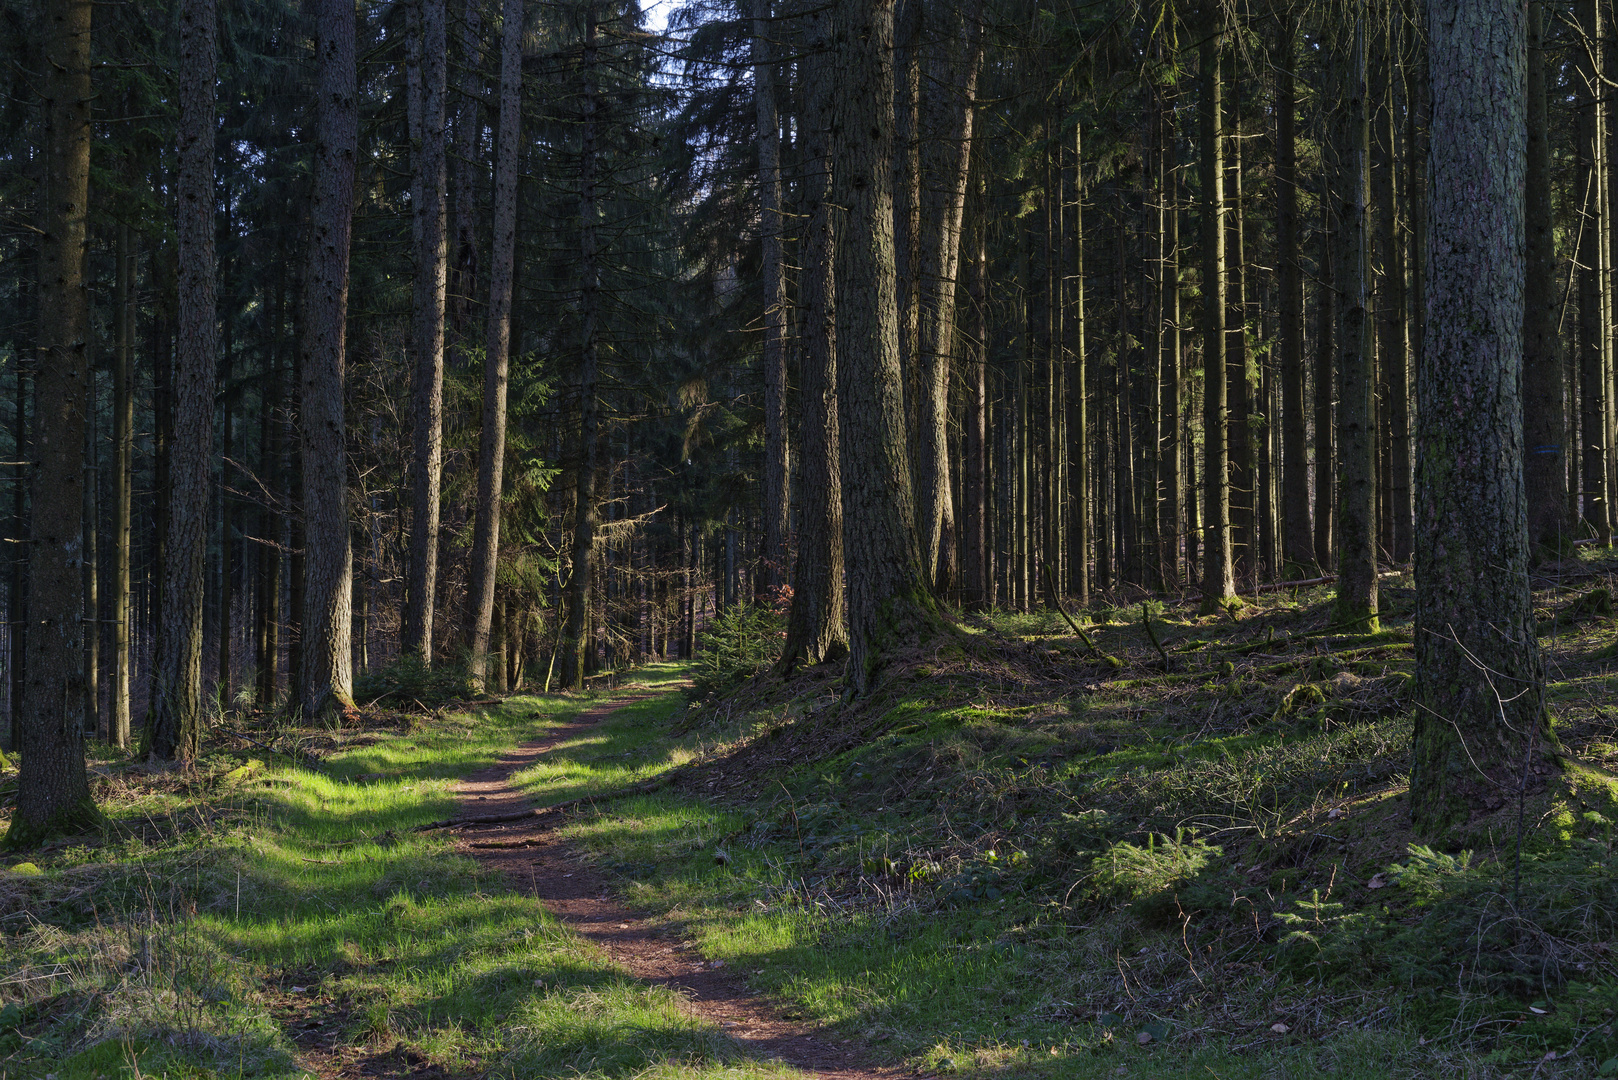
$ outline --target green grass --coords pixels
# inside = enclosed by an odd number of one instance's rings
[[[210,774],[144,789],[127,780],[107,808],[124,825],[161,814],[176,826],[160,838],[58,850],[33,857],[45,874],[0,873],[5,935],[0,977],[0,1074],[12,1077],[54,1074],[57,1080],[146,1077],[302,1077],[287,1030],[293,1024],[324,1032],[346,1048],[403,1070],[422,1060],[463,1075],[698,1078],[780,1075],[779,1068],[743,1062],[728,1039],[689,1015],[670,991],[636,982],[527,898],[451,851],[446,840],[410,827],[452,814],[451,780],[576,713],[587,701],[515,697],[502,708],[379,739],[356,732],[315,771],[294,767],[230,769],[236,762],[212,763]],[[647,671],[645,681],[666,684],[677,669]]]

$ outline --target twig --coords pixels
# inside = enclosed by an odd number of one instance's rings
[[[1114,667],[1122,667],[1121,662],[1115,658],[1101,652],[1087,634],[1067,613],[1061,601],[1048,565],[1043,563],[1042,568],[1044,578],[1048,587],[1053,605],[1062,618],[1097,659]]]
[[[1141,603],[1142,621],[1151,643],[1158,652],[1163,662],[1165,674],[1170,671],[1170,658],[1157,636],[1150,621],[1147,601]]]

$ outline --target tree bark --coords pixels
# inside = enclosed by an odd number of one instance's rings
[[[1552,554],[1570,550],[1574,524],[1568,514],[1566,450],[1569,440],[1558,326],[1560,307],[1557,285],[1557,262],[1551,200],[1551,152],[1544,41],[1545,0],[1530,0],[1528,11],[1525,195],[1526,258],[1523,357],[1524,486],[1527,502],[1527,524],[1531,546]]]
[[[1420,391],[1416,579],[1417,710],[1411,788],[1412,818],[1418,832],[1434,836],[1541,786],[1560,767],[1544,701],[1544,674],[1531,603],[1518,384],[1524,307],[1525,7],[1510,0],[1428,0],[1431,125],[1426,354],[1419,376]]]
[[[985,238],[985,218],[988,208],[984,192],[985,172],[980,162],[974,165],[973,199],[966,218],[963,283],[967,307],[960,333],[965,359],[963,372],[966,394],[962,529],[962,605],[969,610],[981,611],[990,606],[992,591],[989,569],[988,444],[987,418],[990,406],[987,381],[988,291],[988,257]]]
[[[37,421],[31,487],[32,516],[29,535],[31,556],[27,674],[21,718],[21,757],[17,801],[7,837],[8,846],[27,846],[50,834],[73,830],[96,821],[83,755],[82,583],[79,550],[85,416],[89,395],[89,306],[85,269],[91,126],[91,0],[55,0],[45,9],[40,47],[47,130],[43,227],[40,242],[40,364],[36,377]]]
[[[783,221],[781,202],[780,125],[777,110],[773,60],[770,55],[769,38],[771,14],[770,0],[752,0],[753,30],[751,44],[758,137],[761,263],[764,306],[762,356],[764,387],[763,555],[758,590],[768,597],[785,578],[788,555],[789,511],[789,461],[787,399],[787,291],[782,249]]]
[[[409,574],[400,648],[429,662],[433,659],[442,455],[443,364],[446,281],[446,21],[445,0],[414,0],[410,12],[408,83],[411,140],[415,148],[411,196],[415,268],[412,302],[412,351],[414,358],[411,391],[413,426],[412,501]]]
[[[831,13],[823,8],[806,12],[806,54],[800,64],[803,97],[802,140],[804,151],[804,211],[808,216],[799,291],[802,321],[801,376],[801,521],[786,642],[777,670],[788,674],[798,662],[823,663],[846,655],[842,500],[838,412],[834,207],[830,204],[833,163],[828,142],[833,109],[832,60],[829,52]]]
[[[1224,201],[1220,44],[1223,29],[1222,10],[1217,2],[1208,2],[1203,9],[1203,41],[1200,47],[1200,155],[1203,279],[1204,453],[1203,608],[1212,611],[1221,601],[1235,596],[1232,552],[1227,397]]]
[[[502,27],[501,89],[494,203],[494,238],[491,256],[490,298],[486,340],[482,423],[479,452],[478,499],[472,547],[470,595],[474,616],[471,645],[472,675],[480,684],[485,675],[493,612],[499,543],[514,272],[521,116],[523,0],[505,0]]]
[[[319,72],[310,217],[312,229],[304,287],[300,373],[301,460],[304,534],[300,699],[306,717],[352,707],[351,608],[352,577],[344,409],[346,323],[358,121],[355,43],[355,9],[345,0],[317,0],[316,54]]]
[[[1573,85],[1576,101],[1576,168],[1574,186],[1581,217],[1577,230],[1578,328],[1583,475],[1581,494],[1582,516],[1603,547],[1610,545],[1612,533],[1608,498],[1606,420],[1608,397],[1605,373],[1605,330],[1603,316],[1602,213],[1600,156],[1601,96],[1599,63],[1600,13],[1596,0],[1581,0],[1574,6],[1580,41],[1574,46]]]
[[[1369,259],[1368,184],[1369,127],[1366,106],[1366,61],[1364,16],[1354,16],[1352,43],[1342,87],[1344,97],[1333,142],[1338,159],[1336,283],[1339,302],[1338,359],[1340,394],[1338,413],[1338,582],[1333,621],[1355,632],[1371,633],[1377,630],[1377,528],[1375,415],[1373,403],[1374,361],[1368,302]]]
[[[893,91],[893,8],[891,0],[838,0],[834,46],[836,66],[832,152],[835,163],[833,204],[844,208],[846,225],[838,230],[838,385],[845,555],[849,590],[850,655],[845,683],[852,696],[868,695],[885,667],[904,649],[933,639],[945,627],[928,585],[916,537],[899,359],[890,174],[892,135],[885,113]]]
[[[1297,25],[1290,5],[1280,13],[1276,44],[1276,77],[1275,100],[1277,133],[1275,185],[1277,209],[1277,272],[1280,297],[1279,338],[1282,397],[1284,519],[1283,555],[1287,565],[1287,575],[1303,579],[1319,576],[1311,529],[1305,399],[1304,322],[1304,295],[1298,227],[1295,66]]]
[[[131,549],[133,502],[133,449],[134,411],[132,338],[134,331],[135,306],[132,300],[134,258],[129,225],[120,223],[118,229],[115,289],[116,348],[113,375],[113,478],[114,494],[112,594],[109,607],[113,630],[113,664],[108,731],[109,742],[121,749],[128,747],[131,731]]]
[[[214,215],[215,41],[217,30],[214,0],[187,0],[181,8],[180,116],[177,189],[178,207],[179,337],[173,377],[173,425],[164,566],[164,598],[149,724],[148,749],[162,760],[192,760],[198,751],[201,717],[201,662],[205,573],[212,474],[214,402],[217,364],[217,316],[215,298]]]
[[[1069,454],[1070,466],[1068,495],[1072,517],[1069,528],[1070,544],[1070,592],[1081,608],[1088,607],[1090,600],[1091,568],[1090,556],[1091,542],[1091,451],[1089,431],[1086,348],[1086,321],[1084,255],[1084,203],[1085,191],[1082,168],[1082,129],[1075,123],[1073,142],[1073,197],[1070,229],[1073,247],[1071,273],[1064,324],[1071,354],[1068,404]]]

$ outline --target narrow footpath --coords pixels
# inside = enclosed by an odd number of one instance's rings
[[[489,867],[503,871],[514,886],[536,897],[569,928],[601,946],[611,959],[638,980],[670,987],[683,998],[692,1014],[721,1028],[747,1056],[760,1060],[775,1060],[831,1080],[892,1080],[902,1072],[865,1065],[863,1048],[824,1029],[787,1019],[748,987],[742,973],[708,961],[673,932],[624,906],[613,894],[609,882],[556,834],[554,817],[516,821],[458,829],[462,849]],[[492,817],[523,812],[532,805],[527,796],[511,785],[511,777],[559,745],[600,723],[617,710],[653,695],[622,696],[585,710],[575,721],[504,756],[497,764],[466,777],[457,786],[463,817]]]

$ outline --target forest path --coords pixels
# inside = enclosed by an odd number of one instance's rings
[[[674,989],[694,1016],[720,1027],[747,1056],[763,1061],[775,1060],[831,1080],[889,1080],[902,1074],[898,1069],[865,1065],[863,1048],[812,1025],[789,1020],[749,988],[740,973],[705,960],[674,931],[623,905],[612,893],[611,884],[558,835],[554,818],[544,818],[461,829],[459,846],[485,866],[503,871],[515,887],[537,898],[570,929],[600,946],[613,961],[638,980]],[[456,785],[463,817],[490,817],[521,812],[533,806],[529,796],[514,786],[511,777],[554,749],[590,729],[620,709],[655,696],[657,692],[624,695],[585,710],[575,720],[504,755],[497,764],[468,775]]]

